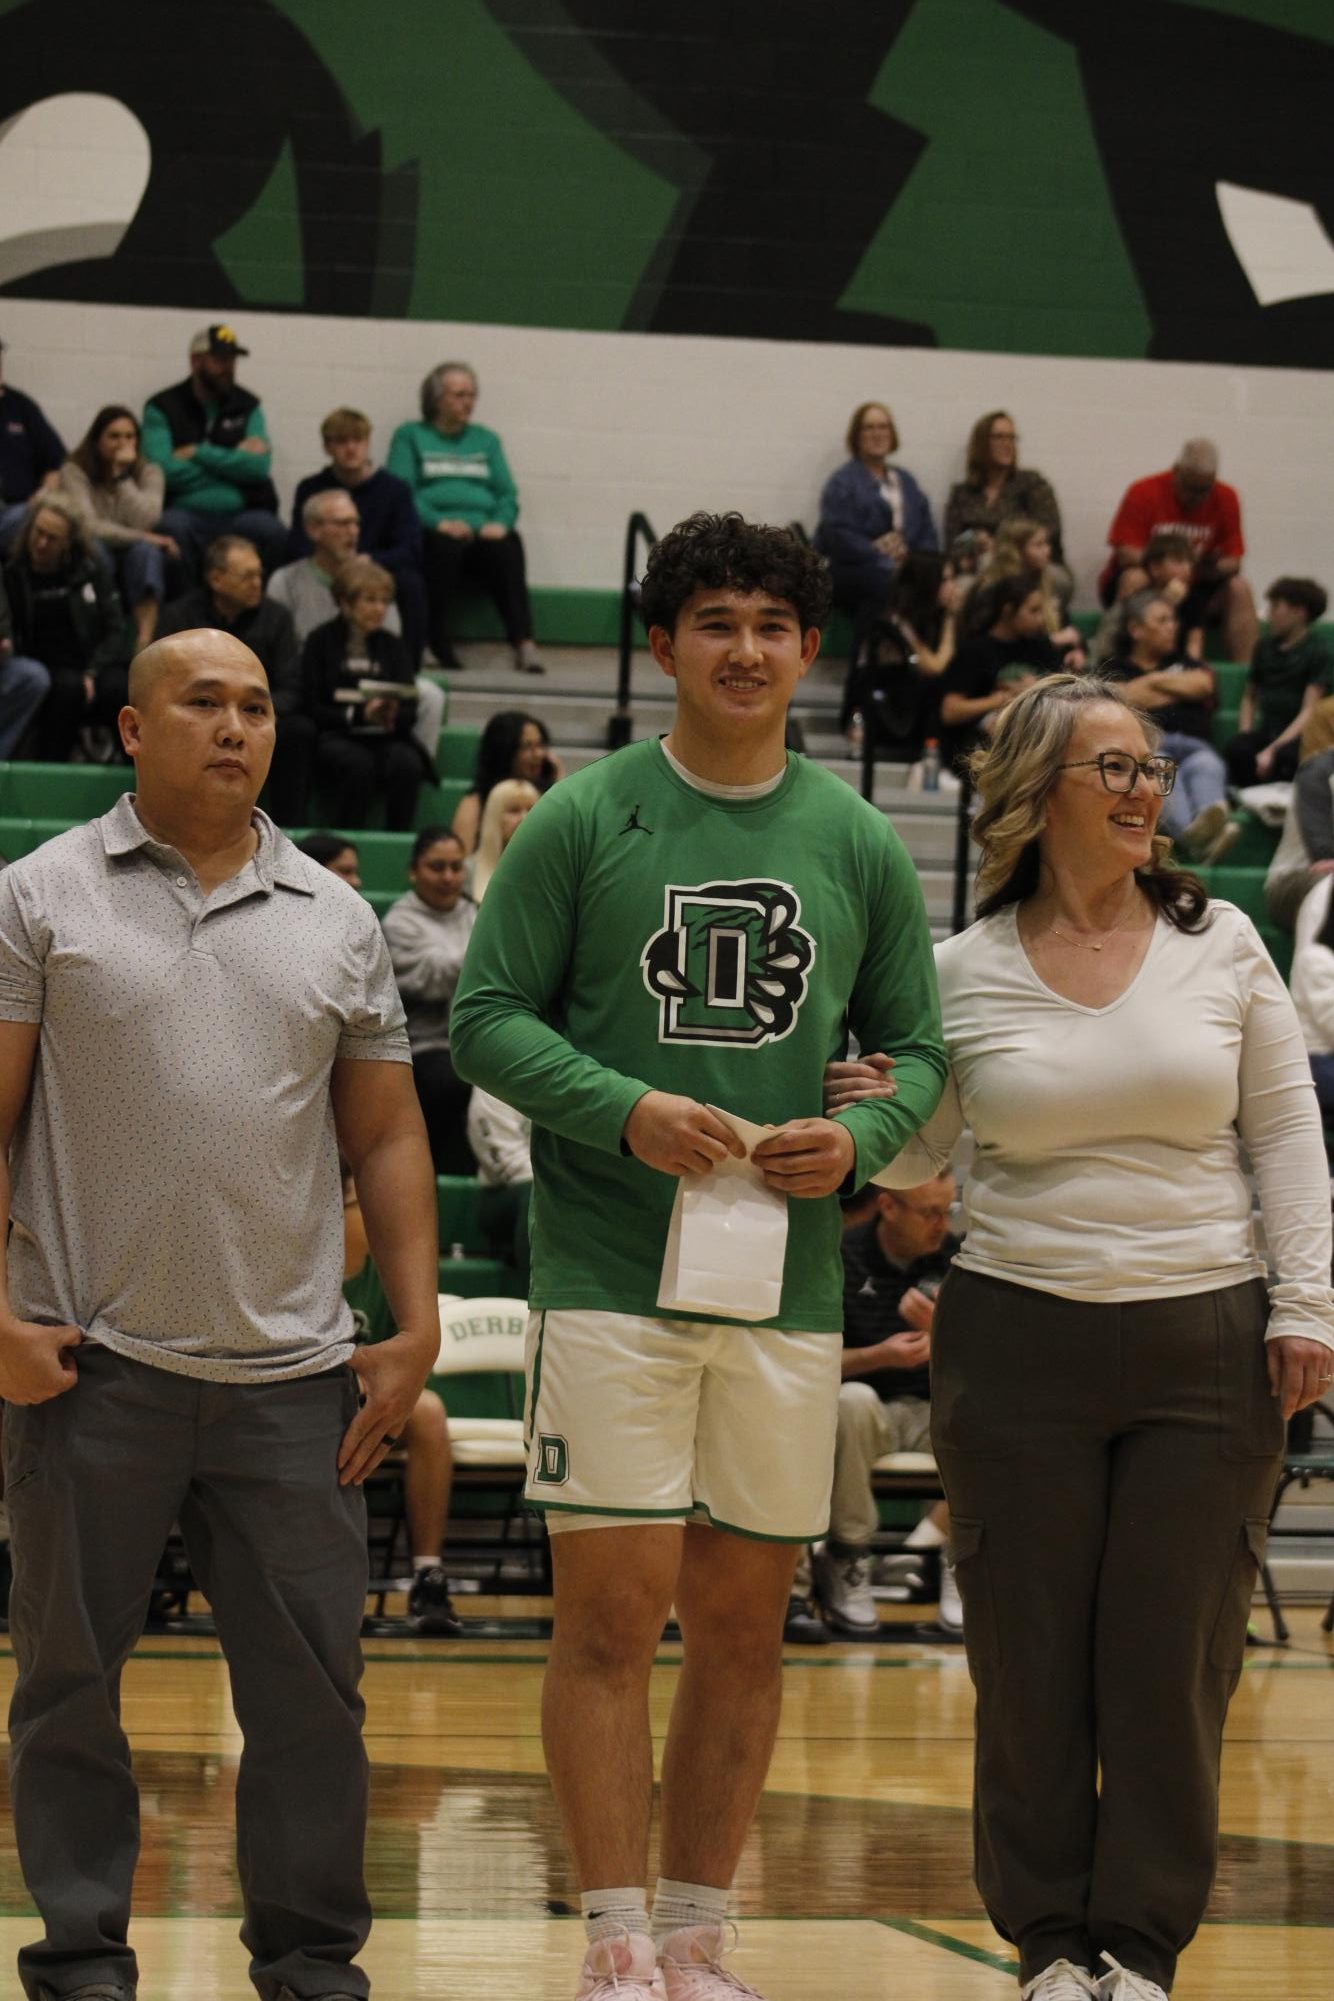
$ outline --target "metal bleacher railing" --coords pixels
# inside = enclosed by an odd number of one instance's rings
[[[636,621],[639,609],[639,551],[642,543],[645,554],[650,553],[658,538],[646,516],[637,510],[628,518],[624,547],[620,601],[616,705],[607,727],[607,745],[610,750],[621,748],[632,739],[633,715],[631,705],[631,681]]]

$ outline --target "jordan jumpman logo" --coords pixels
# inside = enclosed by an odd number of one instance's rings
[[[624,827],[618,831],[622,835],[634,831],[639,831],[650,835],[654,832],[639,820],[639,807],[637,803],[633,808]]]

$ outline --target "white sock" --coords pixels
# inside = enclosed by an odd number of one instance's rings
[[[609,1937],[618,1937],[623,1933],[651,1935],[644,1890],[636,1887],[623,1887],[584,1892],[581,1896],[581,1908],[587,1940],[590,1945]]]
[[[441,1558],[436,1554],[420,1554],[413,1557],[414,1573],[418,1574],[435,1569],[440,1566]]]
[[[660,1877],[657,1882],[652,1915],[652,1935],[659,1946],[668,1934],[686,1926],[723,1924],[727,1917],[729,1890],[668,1879]]]
[[[946,1535],[928,1515],[923,1517],[905,1539],[904,1547],[919,1548],[933,1548],[942,1546],[947,1540]]]

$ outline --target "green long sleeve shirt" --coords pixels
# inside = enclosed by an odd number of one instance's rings
[[[455,436],[445,436],[433,425],[411,421],[396,428],[388,453],[387,470],[409,484],[422,526],[433,531],[442,520],[463,520],[475,531],[491,523],[512,529],[519,513],[517,490],[498,435],[485,427],[471,423]]]
[[[233,514],[254,504],[253,488],[271,477],[271,448],[260,454],[200,441],[190,459],[175,458],[171,431],[165,415],[153,400],[145,404],[142,429],[143,456],[163,469],[167,503],[204,513]],[[256,404],[247,418],[244,435],[268,440],[262,405]],[[218,405],[203,405],[206,428],[214,422]]]
[[[686,784],[653,741],[630,746],[553,787],[518,830],[489,886],[478,916],[451,1014],[451,1051],[457,1072],[533,1120],[532,1303],[537,1308],[588,1308],[656,1316],[660,1272],[676,1182],[626,1154],[621,1135],[631,1108],[649,1088],[683,1094],[764,1124],[820,1114],[824,1064],[845,1054],[850,1028],[861,1046],[894,1055],[897,1095],[840,1114],[855,1140],[857,1184],[889,1162],[936,1107],[946,1073],[930,935],[911,859],[884,817],[823,768],[791,755],[782,785],[758,800],[718,800]],[[839,1207],[835,1197],[791,1199],[779,1327],[836,1332],[842,1327]]]

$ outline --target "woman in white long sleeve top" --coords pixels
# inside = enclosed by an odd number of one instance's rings
[[[950,1077],[939,1111],[880,1179],[911,1186],[942,1167],[965,1124],[978,1147],[966,1194],[968,1236],[936,1303],[932,1360],[933,1442],[947,1493],[977,1711],[975,1874],[993,1921],[1019,1948],[1023,1994],[1035,2001],[1160,2001],[1205,1906],[1215,1865],[1220,1731],[1243,1658],[1248,1611],[1282,1454],[1285,1420],[1334,1378],[1329,1182],[1316,1104],[1294,1007],[1248,918],[1165,864],[1155,825],[1175,768],[1152,755],[1143,720],[1091,676],[1056,676],[1015,700],[977,761],[980,921],[936,950]],[[1275,1282],[1270,1290],[1253,1240],[1242,1144],[1255,1172]]]
[[[1331,916],[1331,889],[1334,879],[1326,874],[1303,901],[1298,914],[1290,986],[1321,1109],[1326,1119],[1334,1119],[1334,920]]]

